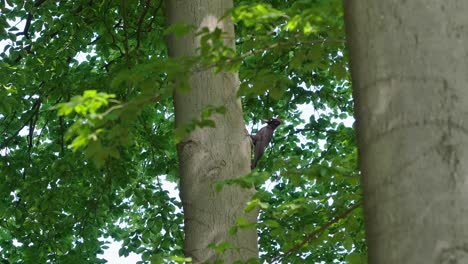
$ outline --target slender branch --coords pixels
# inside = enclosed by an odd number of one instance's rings
[[[127,4],[126,0],[122,0],[121,3],[122,12],[123,20],[124,40],[125,54],[127,63],[127,67],[130,67],[129,60],[129,50],[128,39],[129,41],[128,34],[128,30],[127,11]]]
[[[64,141],[65,132],[64,121],[62,116],[59,117],[60,133],[60,140],[61,154],[64,155],[65,149],[65,139]]]
[[[114,27],[109,29],[106,23],[106,28],[108,32],[112,39],[112,43],[118,50],[121,56],[118,58],[125,56],[125,53],[120,47],[117,43],[116,39],[112,31],[116,28],[120,27],[120,25],[122,22],[122,20],[120,20],[113,26]]]
[[[29,122],[29,133],[27,138],[28,142],[28,158],[29,164],[28,168],[33,168],[32,150],[33,146],[34,133],[37,122],[39,119],[40,110],[41,106],[41,98],[40,98],[36,101],[38,101],[37,107],[36,107],[34,112],[32,115],[32,117]],[[23,171],[23,179],[25,179],[28,169],[25,168]]]
[[[121,109],[126,107],[131,104],[128,102],[125,103],[117,105],[115,105],[106,110],[102,115],[103,116],[105,116],[116,110]],[[138,103],[156,102],[159,101],[160,97],[160,95],[155,95],[157,96],[148,97]]]
[[[33,18],[32,13],[28,13],[27,16],[25,26],[22,32],[17,33],[18,37],[19,35],[23,35],[28,39],[30,39],[29,33],[29,29],[31,24],[32,18]]]
[[[93,45],[97,43],[102,37],[103,36],[98,36],[92,41],[87,45]]]
[[[299,46],[307,44],[328,43],[344,43],[346,40],[334,39],[322,39],[303,41],[298,41],[294,39],[294,41],[290,41],[278,42],[259,49],[252,50],[248,52],[244,53],[239,56],[231,58],[221,62],[217,62],[210,64],[206,66],[199,66],[194,69],[194,73],[199,72],[227,64],[232,64],[241,61],[246,58],[253,55],[260,54],[266,51],[272,50],[277,48],[292,47]]]
[[[25,26],[22,32],[16,33],[17,36],[23,35],[28,39],[30,39],[29,33],[29,29],[33,18],[33,16],[31,12],[28,12],[25,24]],[[38,7],[43,4],[46,0],[38,0],[34,2],[34,7]]]
[[[10,137],[6,138],[0,146],[0,149],[3,149],[8,146],[9,142],[17,136],[18,136],[19,132],[33,119],[36,114],[36,112],[40,107],[40,99],[39,99],[35,101],[31,109],[31,114],[26,120],[21,127],[18,128]]]
[[[0,134],[0,135],[4,135],[13,121],[16,120],[17,111],[15,109],[12,114],[9,121],[7,123],[7,117],[5,116],[2,120],[2,124],[0,124],[1,125],[3,125],[4,122],[6,122],[4,127],[5,127],[3,131]]]
[[[106,110],[102,115],[103,116],[105,116],[116,110],[124,108],[129,104],[127,103],[123,103],[125,104],[121,104],[113,106]]]
[[[31,120],[30,118],[29,126],[28,145],[28,149],[30,153],[32,148],[33,147],[33,143],[34,133],[37,122],[39,118],[39,110],[41,106],[41,102],[39,97],[39,102],[33,114]]]
[[[318,229],[306,235],[306,236],[303,241],[297,244],[288,251],[284,253],[284,254],[272,259],[267,263],[279,263],[285,258],[290,256],[294,253],[298,251],[305,245],[309,243],[319,235],[329,228],[332,225],[338,222],[339,220],[347,218],[349,214],[351,214],[355,209],[360,207],[362,202],[358,202],[349,208],[344,212],[340,215],[334,218],[327,222]]]
[[[47,110],[46,110],[47,112],[45,118],[45,122],[37,139],[36,144],[36,145],[40,145],[40,141],[42,137],[43,133],[48,125],[50,120],[50,115],[53,113]],[[60,97],[55,101],[54,105],[58,104],[62,99],[62,97]],[[59,120],[61,126],[62,124],[63,118],[60,115]]]
[[[141,39],[141,35],[142,25],[145,17],[149,9],[151,0],[146,0],[146,1],[140,16],[139,17],[137,24],[136,41],[137,42],[136,47],[135,49],[138,50],[140,46]]]
[[[259,54],[264,52],[270,50],[281,47],[283,47],[300,46],[305,44],[328,43],[344,43],[345,41],[346,40],[326,39],[317,39],[319,40],[298,41],[292,41],[278,42],[267,46],[261,49],[252,50],[248,52],[241,54],[239,57],[228,60],[227,59],[227,63],[231,63],[240,60],[244,59],[249,56]]]
[[[34,7],[38,7],[43,4],[46,0],[36,0],[34,4]]]
[[[29,33],[29,29],[33,18],[32,13],[28,13],[27,16],[24,29],[23,28],[23,32],[16,33],[17,36],[22,35],[23,35],[28,39],[30,39]],[[83,5],[80,5],[78,8],[73,11],[73,15],[77,16],[81,13],[83,9]],[[24,46],[24,49],[28,55],[32,53],[32,44],[31,44]],[[64,28],[62,26],[62,29],[56,31],[47,36],[51,39],[52,39],[58,35],[60,31]],[[46,0],[36,0],[35,4],[34,2],[34,7],[38,7],[43,4]],[[15,63],[18,63],[23,57],[20,53],[18,57],[15,61]],[[91,45],[95,43],[101,37],[97,37],[94,41],[92,41],[87,45]],[[84,21],[88,24],[90,22]]]
[[[161,8],[164,1],[162,0],[160,0],[159,3],[159,5],[155,8],[151,19],[148,24],[146,29],[145,30],[141,30],[141,32],[151,32],[153,30],[152,25],[153,25],[156,18],[157,18],[157,14]]]

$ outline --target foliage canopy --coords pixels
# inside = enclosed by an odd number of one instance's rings
[[[255,131],[262,120],[276,115],[287,122],[276,131],[274,141],[254,173],[226,184],[255,185],[259,191],[246,209],[262,208],[257,226],[260,237],[261,258],[269,262],[338,262],[363,263],[366,255],[354,132],[343,120],[352,116],[352,102],[344,40],[342,1],[334,0],[296,0],[237,1],[229,13],[236,25],[236,51],[223,45],[223,31],[202,29],[199,33],[202,45],[197,58],[168,59],[165,39],[168,34],[182,35],[194,28],[189,25],[165,25],[163,0],[44,1],[1,0],[0,5],[0,114],[0,237],[1,259],[14,263],[43,263],[47,261],[71,263],[105,263],[96,256],[106,248],[106,239],[111,238],[124,242],[119,254],[128,255],[131,251],[142,254],[142,263],[167,261],[183,262],[181,246],[183,240],[181,205],[162,186],[163,180],[178,181],[175,145],[180,136],[200,126],[213,126],[210,115],[223,113],[223,106],[214,106],[182,131],[173,131],[172,89],[189,90],[189,72],[203,69],[238,71],[241,79],[239,94],[242,98],[246,122]],[[252,226],[240,219],[230,232]],[[233,250],[222,244],[213,246],[213,251]]]

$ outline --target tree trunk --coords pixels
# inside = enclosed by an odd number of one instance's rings
[[[433,0],[387,0],[383,1],[365,0],[345,0],[344,4],[347,34],[350,57],[357,128],[360,167],[362,174],[366,228],[369,253],[369,263],[468,263],[468,86],[468,15],[468,1],[462,0],[445,1]]]
[[[240,99],[236,96],[239,82],[237,73],[225,72],[214,74],[212,70],[193,73],[190,80],[191,90],[187,93],[175,93],[174,97],[176,128],[189,122],[194,118],[199,119],[201,111],[209,105],[226,107],[226,115],[213,115],[216,124],[215,128],[198,128],[185,138],[177,147],[180,165],[180,194],[183,205],[185,222],[185,230],[184,253],[193,259],[194,263],[223,259],[227,263],[232,263],[236,260],[244,260],[258,256],[257,236],[255,228],[240,230],[234,237],[227,233],[238,217],[247,217],[251,223],[256,221],[257,213],[244,214],[242,210],[254,191],[235,186],[227,187],[217,194],[212,185],[217,180],[227,179],[245,175],[250,172],[250,161],[251,153],[249,136],[246,136]],[[227,43],[234,48],[234,28],[229,18],[218,21],[232,5],[232,0],[167,0],[166,5],[169,24],[180,22],[196,26],[196,28],[208,27],[212,29],[219,27],[228,33]],[[170,38],[168,44],[170,55],[175,57],[186,56],[194,56],[199,45],[199,41],[194,33],[182,38]],[[236,249],[225,252],[222,256],[216,255],[214,250],[207,248],[210,243],[218,244],[225,241],[231,243]]]

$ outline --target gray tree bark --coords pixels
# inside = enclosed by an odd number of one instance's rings
[[[350,57],[359,151],[359,160],[362,177],[369,263],[389,264],[400,263],[468,263],[468,58],[468,1],[462,0],[443,1],[435,0],[387,0],[383,1],[367,0],[344,0],[346,27]]]
[[[254,191],[234,186],[226,187],[220,193],[214,192],[213,183],[217,180],[227,179],[245,175],[250,172],[250,161],[251,153],[250,140],[245,130],[240,99],[236,96],[239,82],[237,73],[225,72],[214,74],[212,70],[193,73],[190,80],[191,90],[187,93],[175,93],[174,98],[176,127],[180,127],[195,118],[199,120],[201,111],[209,105],[226,107],[226,114],[212,116],[216,123],[216,128],[198,128],[185,138],[178,146],[178,153],[180,165],[180,194],[183,205],[185,221],[185,232],[184,251],[186,255],[192,257],[194,263],[223,259],[225,263],[232,263],[237,260],[244,260],[258,256],[257,236],[255,228],[240,230],[234,237],[228,234],[230,228],[238,217],[247,217],[251,223],[256,221],[257,211],[246,215],[243,210]],[[234,48],[234,28],[229,16],[221,21],[217,20],[233,5],[232,0],[167,0],[166,7],[169,24],[178,23],[193,25],[197,28],[208,27],[212,29],[219,27],[228,33],[227,44]],[[169,38],[168,43],[170,55],[175,57],[196,55],[196,50],[200,45],[195,33],[181,38]],[[207,248],[210,243],[219,243],[224,241],[230,243],[238,249],[226,251],[222,256],[215,255],[215,251]]]

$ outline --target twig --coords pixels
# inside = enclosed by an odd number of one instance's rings
[[[361,206],[361,202],[358,202],[349,208],[344,212],[340,215],[334,218],[326,223],[318,229],[306,235],[305,239],[301,242],[297,244],[284,254],[272,259],[267,263],[278,263],[285,258],[290,256],[294,253],[299,250],[305,245],[310,242],[320,234],[322,233],[332,225],[342,219],[344,219],[350,214],[357,208]]]
[[[157,14],[161,8],[164,1],[162,0],[160,0],[159,4],[154,11],[152,18],[149,23],[148,25],[148,29],[147,32],[151,32],[152,30],[152,26],[157,16]]]
[[[138,50],[140,46],[141,38],[141,32],[142,28],[141,28],[145,17],[149,9],[151,0],[146,0],[145,5],[139,18],[137,23],[136,42],[137,42],[136,47],[135,49]],[[162,0],[161,1],[162,3]]]
[[[126,107],[131,104],[128,101],[127,103],[119,104],[120,105],[115,105],[106,110],[102,115],[103,116],[105,116],[116,110],[121,109]],[[155,102],[159,101],[160,97],[160,95],[156,95],[145,99],[139,102],[140,103]]]
[[[129,60],[130,60],[129,55],[128,35],[127,13],[127,4],[126,0],[122,0],[121,3],[122,12],[123,18],[123,22],[124,40],[125,54],[127,63],[127,67],[130,67]]]
[[[65,147],[65,142],[64,138],[65,134],[64,121],[62,116],[59,117],[60,133],[60,139],[61,155],[64,155]]]
[[[263,53],[263,52],[281,47],[299,46],[304,44],[329,43],[344,43],[346,40],[326,39],[318,39],[320,40],[299,41],[295,41],[297,40],[291,41],[279,42],[272,44],[260,49],[256,49],[242,54],[240,56],[227,59],[221,63],[219,62],[213,63],[204,67],[199,67],[194,70],[194,72],[198,72],[203,71],[220,66],[226,64],[234,63],[242,60],[250,56]]]
[[[9,142],[18,135],[21,130],[33,119],[36,114],[36,112],[40,107],[40,99],[39,99],[35,101],[31,109],[32,113],[27,119],[22,126],[17,129],[9,138],[5,139],[1,145],[0,144],[0,149],[3,149],[8,146]]]
[[[30,153],[33,146],[33,141],[35,128],[38,120],[39,118],[39,110],[41,106],[41,101],[39,97],[38,102],[38,104],[32,116],[32,118],[30,118],[29,125],[28,145],[29,154]]]
[[[23,35],[28,39],[30,39],[29,33],[28,33],[32,20],[33,17],[31,12],[28,12],[26,20],[25,26],[22,32],[16,33],[17,36]],[[47,0],[38,0],[34,2],[34,7],[38,7]]]

